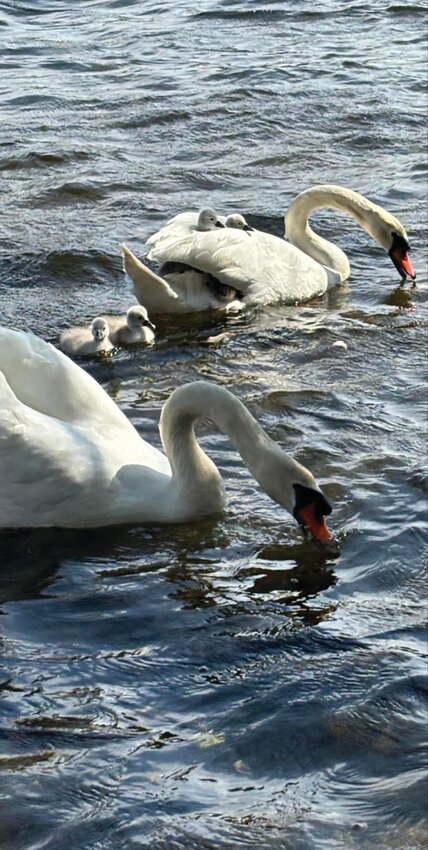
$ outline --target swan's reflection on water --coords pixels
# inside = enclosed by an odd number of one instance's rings
[[[332,560],[332,555],[321,547],[303,545],[286,547],[270,546],[261,551],[258,557],[264,562],[260,569],[254,568],[246,575],[256,574],[252,589],[252,593],[268,593],[274,591],[286,591],[287,595],[282,599],[286,602],[311,598],[335,584],[337,579],[335,575]],[[278,562],[289,565],[287,569],[277,567]]]
[[[236,553],[230,564],[217,562],[214,554],[202,553],[196,562],[194,557],[182,559],[168,569],[167,574],[169,579],[180,585],[170,596],[179,601],[187,608],[193,609],[215,607],[224,613],[237,609],[242,613],[251,613],[255,608],[272,603],[283,608],[283,612],[292,617],[298,615],[304,625],[314,624],[325,618],[332,609],[330,605],[320,608],[317,603],[312,609],[307,603],[336,583],[337,579],[334,569],[333,555],[320,546],[303,543],[270,546],[258,553]]]
[[[384,305],[397,307],[401,309],[411,309],[414,305],[413,301],[416,288],[416,283],[414,283],[408,288],[402,285],[395,288],[387,293],[383,300]]]
[[[335,584],[334,559],[339,552],[305,540],[297,544],[268,544],[256,553],[253,547],[232,547],[227,531],[217,518],[189,525],[151,528],[117,526],[94,530],[34,529],[5,532],[0,537],[0,555],[3,567],[0,577],[0,603],[55,596],[54,584],[59,570],[66,568],[72,572],[74,563],[86,563],[91,570],[93,580],[115,582],[132,578],[144,582],[145,573],[162,573],[166,581],[178,585],[169,595],[179,601],[187,608],[200,608],[232,604],[235,592],[237,604],[242,605],[244,598],[251,602],[254,596],[274,597],[276,602],[289,606],[306,602]],[[229,561],[220,556],[225,551],[229,551]]]

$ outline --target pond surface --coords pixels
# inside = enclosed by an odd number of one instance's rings
[[[174,4],[151,0],[5,0],[0,4],[1,62],[0,168],[3,206],[0,215],[0,311],[3,324],[33,330],[54,343],[63,327],[91,320],[98,312],[124,310],[135,300],[122,270],[118,245],[123,239],[140,255],[146,238],[174,213],[209,205],[224,213],[241,210],[252,225],[281,235],[283,211],[298,192],[316,183],[333,182],[358,190],[399,217],[409,233],[418,285],[401,286],[387,255],[350,219],[324,209],[313,217],[316,226],[347,250],[353,270],[349,281],[318,300],[298,307],[273,306],[230,318],[213,314],[159,320],[155,347],[124,349],[108,361],[83,363],[149,441],[160,445],[157,425],[162,404],[174,387],[202,376],[236,392],[273,438],[313,470],[335,508],[331,519],[342,553],[335,558],[303,538],[292,518],[260,491],[229,442],[203,422],[200,441],[224,474],[229,500],[223,516],[184,526],[115,528],[92,531],[20,531],[0,535],[0,693],[0,845],[3,850],[235,850],[420,850],[426,840],[426,662],[424,632],[426,617],[426,198],[425,7],[417,2],[269,0],[178,0]],[[229,342],[209,347],[207,336],[231,330]],[[348,350],[331,347],[342,339]]]

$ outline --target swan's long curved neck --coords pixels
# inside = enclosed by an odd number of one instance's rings
[[[222,479],[215,465],[207,456],[197,442],[194,431],[194,425],[199,418],[209,419],[230,438],[253,475],[260,481],[259,466],[263,451],[272,442],[240,401],[226,390],[216,385],[205,382],[196,382],[177,389],[165,404],[161,414],[160,431],[163,445],[171,465],[173,475],[171,485],[172,503],[169,508],[185,518],[187,513],[192,517],[216,512],[222,508],[224,500]]]
[[[338,272],[343,280],[349,276],[350,269],[348,260],[343,251],[335,245],[314,232],[309,225],[308,218],[314,210],[325,207],[338,209],[353,216],[370,235],[374,235],[371,228],[371,219],[374,213],[380,209],[366,198],[354,191],[338,186],[326,184],[312,187],[298,195],[293,201],[285,215],[285,225],[286,235],[290,242],[322,265],[333,269]]]

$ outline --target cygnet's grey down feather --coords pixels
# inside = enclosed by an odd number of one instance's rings
[[[153,343],[155,326],[150,320],[144,306],[136,304],[129,308],[125,316],[106,316],[105,318],[108,323],[110,330],[110,340],[115,344],[122,344],[143,343],[148,344]]]
[[[109,351],[114,347],[109,336],[109,325],[105,318],[101,317],[96,317],[89,326],[83,327],[78,326],[64,330],[60,336],[60,346],[64,353],[71,355],[87,355],[105,351]]]

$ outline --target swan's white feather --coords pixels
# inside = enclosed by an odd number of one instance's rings
[[[178,295],[165,279],[150,270],[147,266],[140,262],[130,249],[123,243],[121,247],[125,272],[130,276],[133,282],[135,294],[140,303],[146,307],[150,313],[167,312],[180,312],[179,306],[174,303],[178,298]]]
[[[185,263],[214,276],[223,283],[240,291],[245,302],[249,304],[274,302],[293,303],[297,300],[305,300],[325,292],[328,286],[328,276],[326,270],[311,258],[284,240],[262,231],[254,230],[250,235],[240,230],[227,228],[204,232],[182,229],[179,234],[174,227],[168,236],[167,226],[160,231],[161,236],[159,240],[152,237],[148,258],[158,262],[175,261]]]
[[[180,314],[190,312],[196,312],[211,309],[218,309],[219,305],[218,301],[204,283],[204,277],[203,273],[190,269],[183,273],[168,273],[168,281],[153,273],[145,264],[140,261],[126,245],[122,245],[124,268],[125,272],[131,277],[135,294],[139,302],[147,308],[150,314],[166,312]]]
[[[0,527],[57,525],[64,526],[108,524],[108,518],[120,503],[120,480],[117,473],[136,464],[147,467],[150,478],[150,470],[170,476],[170,468],[167,458],[158,450],[145,442],[113,401],[95,380],[60,351],[32,335],[1,328],[0,336]],[[150,503],[157,494],[150,481]]]

